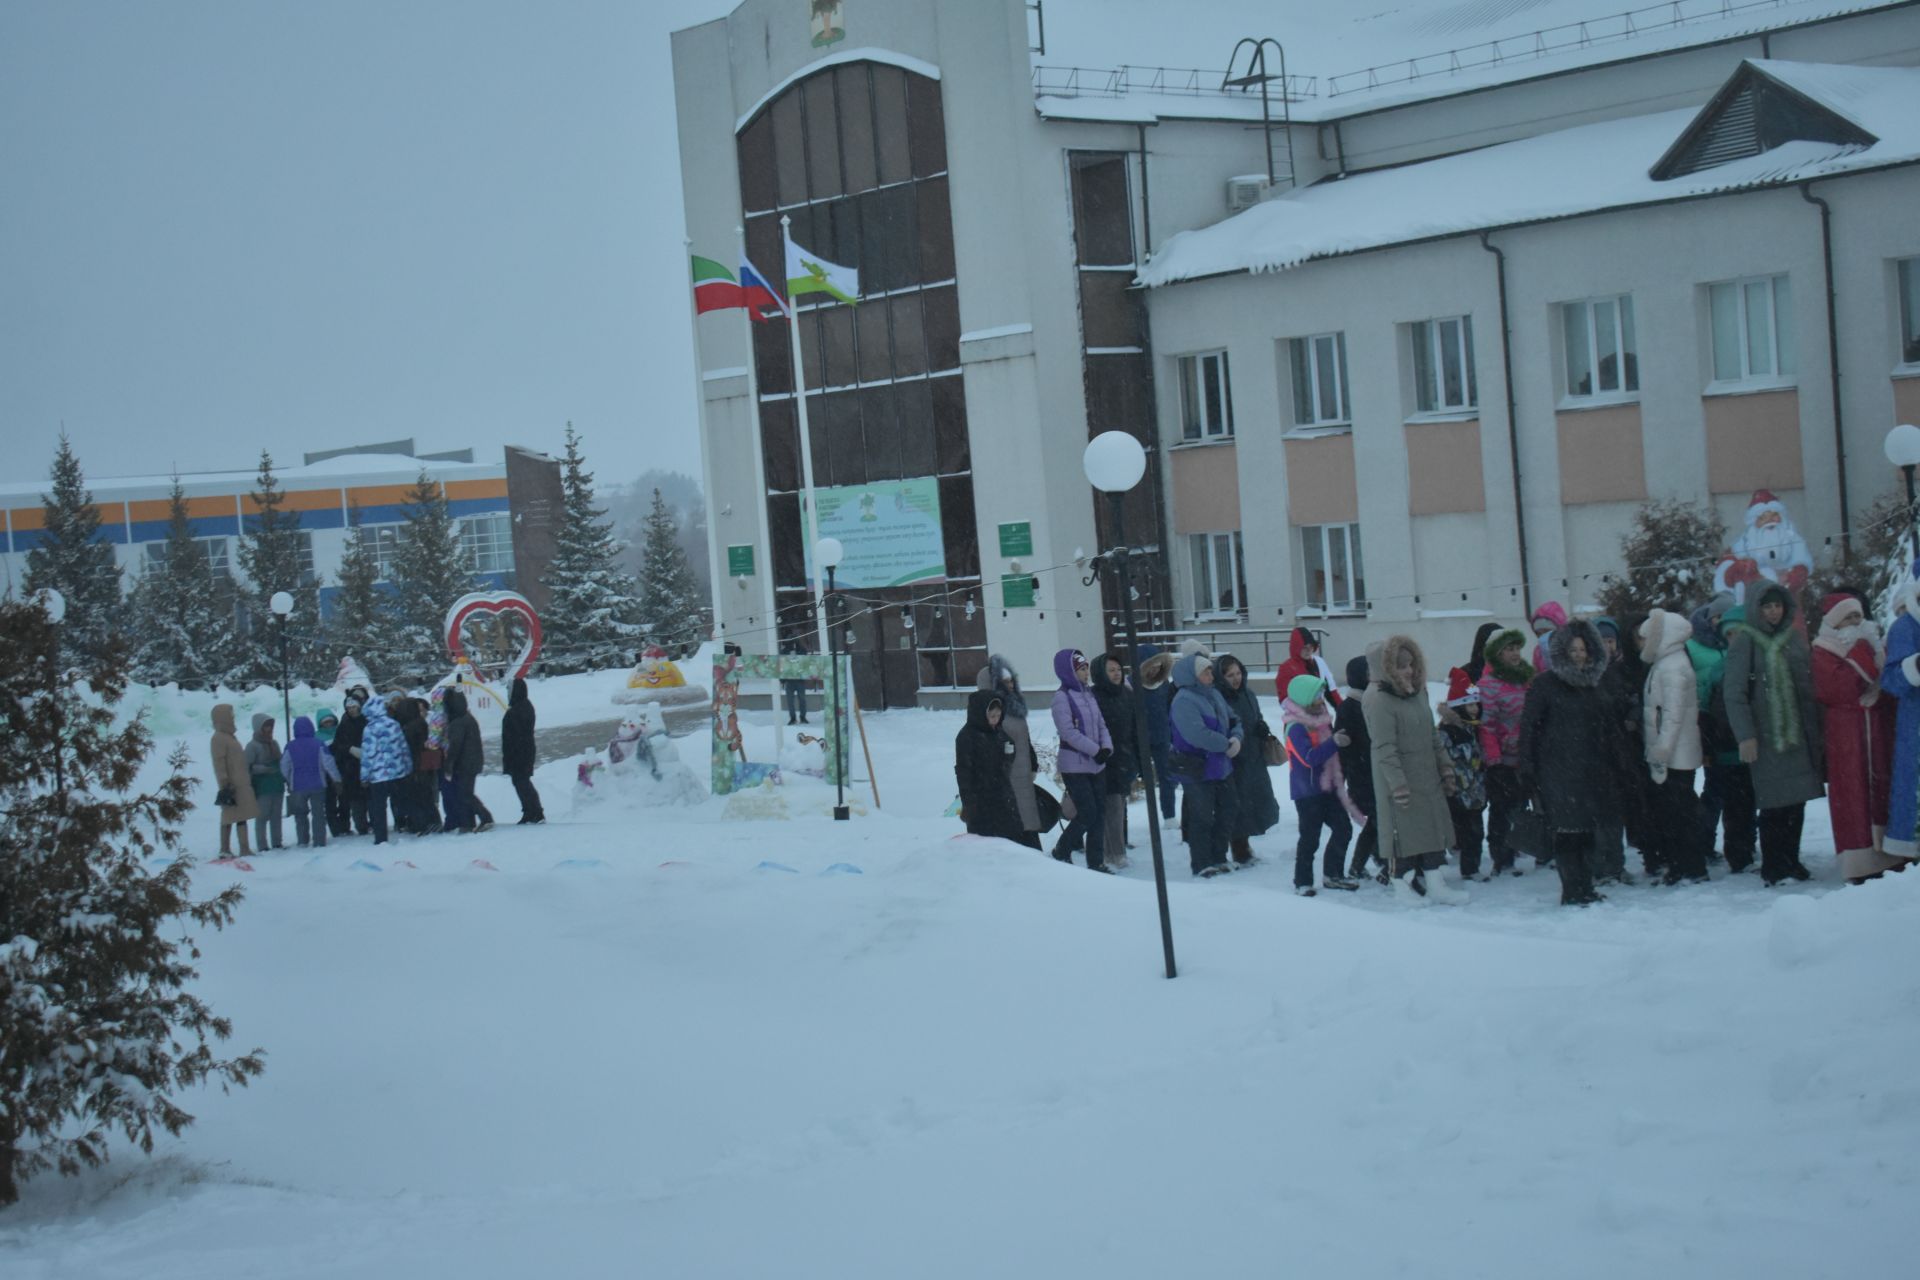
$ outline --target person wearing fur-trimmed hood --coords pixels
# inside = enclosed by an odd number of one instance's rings
[[[1652,783],[1653,818],[1651,833],[1665,867],[1665,883],[1704,882],[1707,878],[1706,851],[1698,799],[1694,788],[1695,774],[1704,764],[1700,733],[1698,684],[1687,646],[1693,634],[1691,620],[1673,612],[1654,608],[1639,629],[1639,643],[1647,668],[1640,708],[1642,746],[1646,772]]]
[[[1894,598],[1894,619],[1888,631],[1885,660],[1880,675],[1881,688],[1897,700],[1895,748],[1891,771],[1891,797],[1883,847],[1887,853],[1910,859],[1920,857],[1920,737],[1920,580],[1910,579],[1899,587]]]
[[[1886,854],[1881,847],[1888,817],[1896,712],[1894,701],[1880,685],[1884,659],[1879,630],[1856,595],[1832,592],[1822,602],[1823,623],[1812,645],[1811,662],[1815,696],[1821,702],[1831,825],[1843,877],[1856,884],[1904,866],[1909,859]]]
[[[1810,648],[1804,633],[1794,625],[1796,607],[1790,592],[1777,583],[1765,583],[1730,638],[1724,678],[1725,706],[1741,760],[1749,765],[1758,806],[1762,878],[1770,887],[1787,879],[1806,880],[1812,875],[1799,857],[1806,804],[1823,796],[1824,756],[1821,719],[1812,686]]]
[[[1189,849],[1192,873],[1206,879],[1232,869],[1227,861],[1238,796],[1231,782],[1234,758],[1240,753],[1245,731],[1216,687],[1212,655],[1190,640],[1171,668],[1171,680],[1176,689],[1170,713],[1171,744],[1170,770],[1183,789],[1182,832]]]
[[[1426,686],[1427,669],[1423,653],[1412,637],[1397,635],[1369,646],[1368,659],[1371,682],[1362,700],[1372,743],[1372,770],[1380,830],[1379,849],[1399,887],[1419,900],[1452,904],[1466,901],[1466,894],[1446,881],[1445,852],[1453,840],[1453,823],[1446,799],[1453,784],[1452,765],[1442,744]]]
[[[1004,709],[1000,728],[1014,744],[1015,750],[1009,765],[1009,780],[1021,822],[1021,834],[1015,839],[1035,850],[1042,848],[1040,834],[1043,829],[1035,780],[1038,772],[1037,756],[1032,745],[1028,722],[1028,706],[1021,690],[1018,674],[1005,657],[997,653],[991,655],[977,676],[977,688],[998,694]]]
[[[1233,861],[1241,865],[1256,861],[1250,840],[1269,831],[1279,820],[1279,808],[1265,756],[1265,741],[1275,736],[1260,711],[1258,696],[1249,682],[1245,665],[1233,654],[1221,653],[1214,658],[1214,686],[1242,726],[1244,747],[1233,759],[1231,782],[1236,794],[1236,815],[1230,831],[1229,847]]]
[[[1603,900],[1593,884],[1604,866],[1596,842],[1596,829],[1618,819],[1617,775],[1611,756],[1611,716],[1598,686],[1607,662],[1599,630],[1586,620],[1573,620],[1552,632],[1549,668],[1530,683],[1521,725],[1519,770],[1522,788],[1548,822],[1552,852],[1561,880],[1563,905],[1584,906]]]
[[[1105,816],[1103,772],[1113,755],[1113,742],[1090,686],[1091,668],[1084,654],[1077,649],[1060,649],[1054,656],[1054,670],[1060,682],[1050,709],[1059,742],[1057,768],[1076,811],[1051,853],[1056,860],[1069,863],[1075,847],[1084,847],[1087,869],[1112,874],[1105,862]]]
[[[1525,656],[1526,634],[1517,628],[1496,632],[1484,645],[1482,674],[1475,682],[1481,693],[1481,718],[1479,729],[1488,801],[1486,820],[1487,845],[1494,874],[1520,874],[1509,838],[1514,815],[1525,808],[1525,793],[1519,778],[1520,730],[1528,689],[1536,673]]]

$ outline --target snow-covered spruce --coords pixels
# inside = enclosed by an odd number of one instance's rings
[[[560,673],[623,665],[645,632],[636,613],[640,590],[633,578],[616,567],[620,548],[604,510],[595,505],[593,473],[586,469],[578,432],[568,423],[562,480],[564,504],[553,557],[544,580],[551,596],[541,618],[550,653],[545,665]]]

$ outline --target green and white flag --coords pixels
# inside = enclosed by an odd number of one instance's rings
[[[859,296],[858,272],[856,268],[838,265],[805,250],[789,238],[786,242],[786,269],[788,298],[794,299],[805,293],[825,293],[848,304],[857,303]]]

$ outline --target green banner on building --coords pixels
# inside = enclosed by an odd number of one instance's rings
[[[1030,608],[1035,606],[1035,580],[1031,574],[1002,574],[1001,581],[1003,608]]]
[[[1033,546],[1031,523],[1027,521],[1002,523],[998,525],[999,552],[1002,557],[1013,558],[1033,555]]]
[[[727,549],[727,572],[729,576],[738,577],[752,576],[755,572],[755,548],[750,545],[730,545]]]

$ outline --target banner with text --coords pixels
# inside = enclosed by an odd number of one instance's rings
[[[819,537],[839,539],[845,551],[835,571],[836,584],[850,589],[903,586],[945,578],[944,547],[937,478],[924,477],[867,484],[816,489]],[[814,572],[812,550],[809,545],[806,556],[809,579]]]

